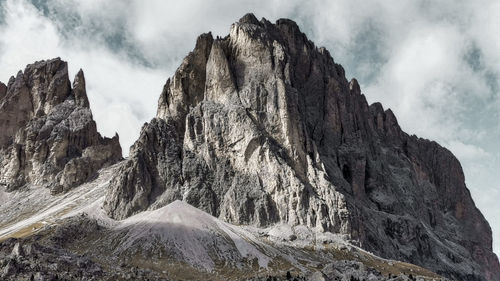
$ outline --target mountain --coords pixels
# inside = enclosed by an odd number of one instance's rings
[[[122,159],[118,135],[111,139],[101,137],[96,128],[96,124],[93,120],[86,93],[84,73],[80,70],[77,74],[72,87],[68,75],[67,63],[58,58],[53,60],[37,62],[27,66],[24,72],[19,72],[16,77],[11,77],[7,86],[0,82],[0,184],[6,186],[7,190],[15,190],[27,184],[43,185],[51,189],[53,193],[63,192],[81,184],[96,176],[97,171],[101,168],[117,162]]]
[[[221,280],[286,280],[290,275],[299,280],[424,280],[500,280],[500,267],[497,256],[492,252],[492,234],[489,225],[475,205],[465,184],[461,165],[451,152],[434,142],[409,135],[402,131],[392,111],[377,103],[369,105],[356,80],[346,81],[344,69],[335,63],[327,49],[315,47],[292,20],[280,19],[275,24],[248,14],[232,25],[229,36],[215,38],[209,33],[199,36],[195,47],[165,85],[159,99],[156,117],[144,125],[127,158],[122,161],[118,137],[107,139],[98,134],[90,111],[82,71],[78,73],[71,88],[67,72],[67,64],[59,59],[35,63],[0,88],[0,163],[0,177],[4,186],[0,188],[0,274],[4,278],[41,278],[124,280],[204,279]]]
[[[465,185],[462,168],[451,152],[436,143],[406,134],[400,128],[391,110],[384,110],[379,103],[368,105],[356,80],[346,81],[343,67],[335,63],[327,50],[314,46],[293,21],[282,19],[273,24],[264,19],[259,21],[249,13],[232,26],[228,36],[214,39],[209,33],[200,36],[193,51],[186,57],[172,78],[168,80],[160,97],[156,118],[144,126],[139,139],[132,147],[130,157],[113,180],[104,206],[110,216],[121,219],[145,210],[158,208],[175,200],[182,200],[227,222],[264,227],[279,223],[308,226],[317,230],[343,234],[363,248],[384,257],[400,259],[426,267],[446,276],[463,280],[485,277],[491,280],[500,276],[498,261],[492,250],[491,228],[475,206]]]

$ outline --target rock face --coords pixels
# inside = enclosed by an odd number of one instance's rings
[[[157,208],[179,199],[232,223],[265,226],[280,222],[296,225],[306,225],[320,230],[343,234],[363,248],[382,256],[412,262],[457,280],[500,280],[500,268],[497,257],[492,253],[492,234],[487,222],[475,206],[465,185],[461,165],[451,152],[434,142],[408,135],[401,130],[393,113],[378,103],[369,106],[356,80],[347,81],[342,67],[335,63],[327,50],[315,47],[293,21],[282,19],[273,24],[263,18],[260,22],[250,13],[233,25],[227,37],[214,39],[210,33],[198,37],[195,49],[187,56],[172,78],[167,81],[159,100],[157,116],[143,127],[139,140],[132,147],[129,159],[112,181],[104,207],[113,218],[122,219],[144,210]]]
[[[19,72],[16,77],[11,77],[7,86],[0,84],[0,184],[7,186],[7,190],[15,190],[29,183],[48,187],[55,193],[65,191],[94,177],[98,169],[116,162],[122,158],[118,135],[111,139],[101,137],[93,120],[86,93],[84,76],[81,70],[77,73],[72,88],[68,75],[67,63],[58,58],[53,60],[37,62],[27,66],[24,72]]]

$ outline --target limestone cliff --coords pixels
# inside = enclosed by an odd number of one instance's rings
[[[228,36],[214,39],[211,34],[200,35],[196,46],[165,85],[159,100],[157,117],[143,127],[140,137],[131,150],[130,157],[112,181],[104,207],[113,218],[122,219],[144,210],[157,208],[179,199],[231,223],[266,226],[280,222],[296,225],[306,225],[320,230],[343,234],[362,247],[379,255],[418,264],[457,280],[500,280],[500,268],[497,257],[492,253],[492,237],[489,225],[474,204],[465,183],[461,165],[451,152],[434,142],[408,135],[401,130],[393,113],[378,103],[369,106],[356,80],[346,81],[343,67],[335,63],[327,50],[315,47],[291,20],[281,19],[274,24],[249,14],[233,25]]]
[[[7,190],[14,190],[28,184],[50,187],[54,193],[65,191],[94,177],[100,168],[118,162],[122,157],[118,136],[111,138],[104,138],[97,132],[96,124],[93,120],[87,97],[83,72],[79,71],[71,85],[68,75],[67,63],[58,58],[47,61],[41,61],[27,66],[24,72],[20,71],[16,77],[11,77],[7,86],[0,84],[0,184],[7,186]]]

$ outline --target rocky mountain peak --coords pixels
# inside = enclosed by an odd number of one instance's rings
[[[254,14],[250,13],[245,14],[243,17],[239,19],[238,24],[246,24],[244,23],[250,24],[259,25],[260,23],[257,18],[256,18]]]
[[[63,102],[71,93],[71,87],[68,75],[68,68],[67,63],[58,58],[45,62],[43,61],[28,65],[23,73],[19,73],[14,84],[31,90],[31,94],[33,109],[35,116],[47,115],[55,106]]]
[[[335,63],[326,49],[316,47],[292,20],[280,19],[275,24],[248,14],[231,26],[229,36],[214,39],[210,33],[200,35],[193,50],[165,85],[159,100],[157,117],[143,126],[139,139],[132,148],[129,158],[112,181],[104,206],[110,216],[121,219],[145,210],[156,209],[176,200],[182,200],[230,223],[266,226],[278,223],[306,226],[343,235],[366,249],[385,257],[395,258],[424,266],[454,278],[476,280],[498,280],[500,269],[497,258],[492,252],[490,227],[474,204],[466,187],[460,163],[449,151],[434,142],[411,136],[402,131],[391,109],[385,110],[380,103],[368,104],[356,80],[347,81],[343,67]]]
[[[121,150],[118,135],[111,139],[101,137],[97,130],[90,109],[85,87],[85,78],[81,70],[77,73],[72,87],[69,79],[67,63],[59,58],[46,61],[40,61],[29,65],[15,77],[11,77],[7,86],[0,86],[0,164],[0,183],[7,186],[7,190],[13,190],[28,184],[47,186],[55,192],[65,191],[92,178],[101,167],[112,164],[121,159]]]

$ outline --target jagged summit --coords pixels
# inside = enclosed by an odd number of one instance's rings
[[[260,24],[259,20],[257,19],[253,13],[247,13],[247,14],[240,18],[238,22],[240,24],[245,24],[245,23],[257,25]]]
[[[139,139],[132,147],[129,158],[111,182],[104,206],[108,214],[119,220],[145,210],[156,209],[176,200],[182,200],[230,223],[266,226],[281,223],[306,226],[343,235],[366,249],[382,256],[403,260],[430,268],[443,275],[462,280],[499,280],[500,267],[492,249],[491,228],[474,204],[466,187],[460,163],[450,152],[436,143],[409,135],[402,131],[392,111],[384,109],[380,103],[368,104],[356,80],[346,81],[344,69],[334,61],[326,49],[315,47],[292,20],[280,19],[274,24],[264,19],[258,21],[254,15],[248,14],[232,25],[229,35],[223,38],[213,38],[209,32],[197,38],[196,46],[165,85],[159,100],[156,118],[143,126]]]
[[[47,186],[57,193],[81,184],[95,176],[98,169],[116,162],[122,158],[118,135],[111,139],[101,137],[93,120],[86,91],[84,75],[82,69],[77,73],[72,88],[68,75],[67,63],[58,58],[45,61],[41,61],[28,65],[24,71],[19,71],[16,77],[11,77],[7,86],[0,84],[0,184],[6,185],[8,190],[17,189],[27,184]]]

